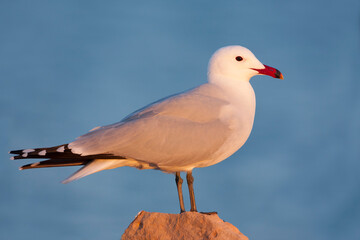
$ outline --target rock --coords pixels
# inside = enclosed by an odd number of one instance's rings
[[[121,239],[124,240],[158,239],[199,239],[203,240],[218,239],[218,240],[223,239],[230,240],[234,239],[239,240],[248,240],[248,238],[244,235],[233,225],[224,221],[218,217],[217,213],[209,213],[187,212],[179,214],[173,214],[141,211],[125,231]]]

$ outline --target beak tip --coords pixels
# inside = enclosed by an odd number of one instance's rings
[[[274,68],[275,72],[275,76],[273,77],[283,80],[283,75],[279,70],[275,69]]]

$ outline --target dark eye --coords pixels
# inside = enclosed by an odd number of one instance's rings
[[[242,61],[244,59],[240,56],[238,56],[234,59],[236,59],[236,61]]]

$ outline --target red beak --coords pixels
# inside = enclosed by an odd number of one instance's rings
[[[266,75],[276,78],[283,79],[283,77],[282,73],[278,70],[274,68],[270,67],[266,65],[263,65],[266,67],[263,69],[257,69],[251,68],[254,70],[258,71],[259,74]]]

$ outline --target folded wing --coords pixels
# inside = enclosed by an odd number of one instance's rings
[[[82,136],[75,141],[69,144],[71,151],[83,156],[88,155],[93,155],[99,153],[117,155],[139,160],[155,164],[160,167],[167,166],[188,166],[217,156],[214,153],[224,144],[230,133],[229,126],[219,118],[222,108],[228,104],[221,96],[220,92],[212,86],[205,85],[183,94],[177,95],[151,105],[141,110],[136,112],[118,123],[100,128],[94,131]]]

